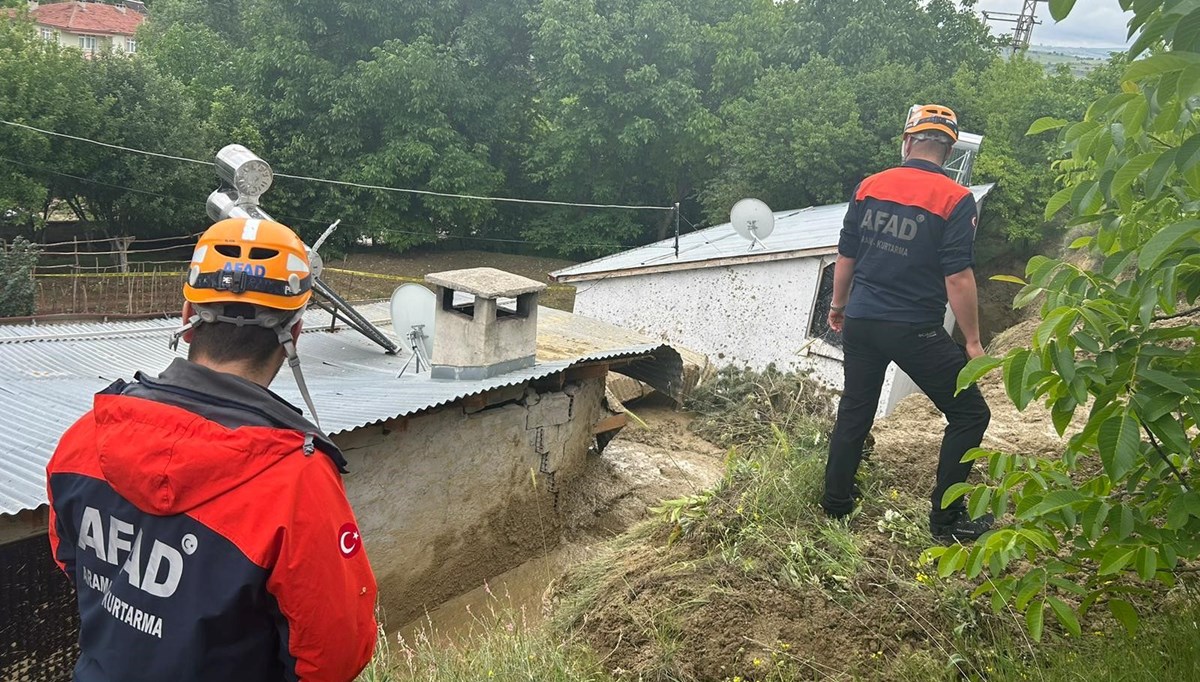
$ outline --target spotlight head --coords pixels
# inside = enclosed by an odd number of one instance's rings
[[[269,164],[242,145],[232,144],[221,149],[216,156],[216,169],[218,174],[224,181],[235,189],[237,194],[236,204],[257,204],[259,198],[272,186],[273,174]]]

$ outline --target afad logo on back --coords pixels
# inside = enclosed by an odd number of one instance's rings
[[[347,523],[342,525],[338,532],[338,547],[343,558],[349,559],[354,557],[362,549],[362,542],[360,533],[356,525],[352,523]]]

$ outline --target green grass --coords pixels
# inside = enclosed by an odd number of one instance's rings
[[[490,607],[487,614],[477,616],[467,635],[449,642],[430,629],[419,630],[414,641],[391,640],[381,628],[374,658],[358,678],[358,682],[467,682],[491,680],[519,680],[557,682],[604,682],[610,678],[603,673],[590,651],[572,642],[556,639],[549,630],[529,627],[524,612]]]
[[[1145,603],[1158,611],[1143,613],[1141,632],[1130,636],[1098,610],[1079,639],[1048,628],[1042,643],[1031,642],[1018,615],[994,612],[968,598],[973,586],[955,578],[943,579],[916,558],[932,542],[925,524],[928,504],[912,481],[876,462],[865,463],[859,481],[864,500],[849,523],[826,520],[819,507],[828,424],[821,415],[804,417],[786,400],[754,393],[766,385],[787,385],[796,397],[795,383],[757,377],[754,391],[733,391],[728,381],[712,404],[716,417],[698,425],[732,440],[747,434],[750,447],[730,449],[724,479],[712,490],[663,503],[653,518],[603,546],[593,560],[571,570],[555,591],[550,619],[541,627],[528,627],[521,613],[493,609],[477,618],[472,633],[450,645],[425,632],[414,642],[385,642],[362,682],[512,680],[781,682],[797,679],[932,681],[962,680],[1096,682],[1200,680],[1200,602],[1184,586]],[[746,415],[751,425],[730,417],[730,411]]]

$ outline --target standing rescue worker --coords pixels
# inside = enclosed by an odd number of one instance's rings
[[[992,526],[991,515],[971,521],[961,498],[943,510],[941,502],[946,489],[967,478],[972,464],[960,462],[965,452],[979,445],[990,420],[990,411],[976,385],[955,396],[957,376],[968,360],[983,354],[979,336],[976,286],[973,267],[977,207],[971,192],[947,176],[942,168],[959,136],[955,113],[942,105],[914,106],[903,131],[902,165],[868,177],[856,188],[840,235],[829,326],[843,335],[845,380],[826,470],[823,506],[829,516],[842,519],[855,510],[856,478],[865,439],[871,429],[888,364],[894,362],[906,372],[947,418],[931,500],[930,529],[938,540],[975,540]],[[947,299],[966,340],[965,350],[942,327]]]
[[[66,432],[49,464],[50,538],[54,558],[76,587],[81,618],[80,655],[73,678],[78,682],[189,681],[250,682],[350,682],[365,667],[374,648],[376,584],[340,477],[346,463],[338,448],[294,407],[267,389],[286,356],[312,409],[294,351],[312,282],[305,245],[288,227],[266,220],[228,219],[211,226],[197,242],[185,288],[184,327],[175,335],[189,341],[188,360],[176,359],[156,379],[137,373],[132,383],[118,381],[94,397],[94,407]]]

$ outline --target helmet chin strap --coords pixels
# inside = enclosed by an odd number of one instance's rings
[[[256,307],[256,318],[247,318],[242,316],[232,317],[218,313],[216,308],[192,304],[199,311],[190,317],[182,326],[173,333],[168,346],[173,350],[177,349],[179,341],[186,333],[203,323],[223,322],[239,326],[261,326],[271,328],[276,332],[279,343],[283,347],[298,388],[317,428],[321,429],[318,415],[302,373],[300,362],[291,330],[303,318],[304,308],[300,309],[289,317],[281,320],[279,311]]]
[[[302,310],[285,325],[281,325],[275,328],[279,340],[285,351],[287,358],[287,362],[292,371],[295,381],[304,401],[310,412],[317,427],[321,429],[319,418],[301,370],[300,360],[296,351],[295,343],[290,330],[302,315]]]

